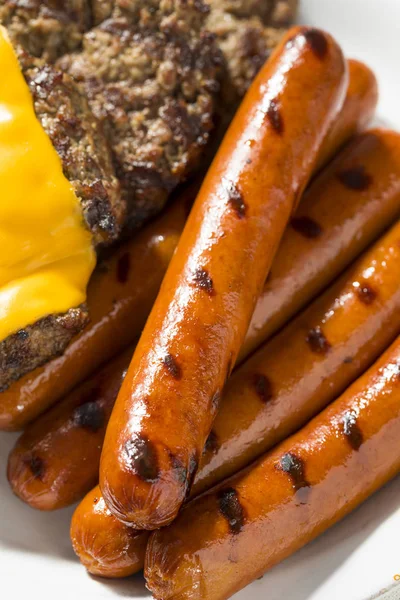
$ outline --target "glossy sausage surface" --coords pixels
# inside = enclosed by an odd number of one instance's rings
[[[107,425],[132,352],[130,348],[70,393],[67,397],[38,419],[28,426],[17,442],[9,457],[7,475],[14,494],[34,508],[41,510],[53,510],[62,508],[80,500],[98,481],[98,476],[101,450]]]
[[[97,368],[138,338],[159,289],[162,279],[176,246],[188,213],[188,204],[195,196],[198,189],[194,186],[184,192],[168,210],[133,239],[115,251],[112,256],[99,265],[89,283],[87,300],[91,322],[71,343],[62,355],[22,378],[0,394],[0,430],[20,430],[72,389],[77,384],[93,373]]]
[[[350,256],[355,257],[380,232],[399,215],[400,189],[400,134],[382,129],[374,129],[356,137],[313,182],[305,193],[302,200],[283,237],[264,289],[258,301],[243,345],[239,355],[239,363],[280,328],[312,298],[318,294],[330,281],[344,269],[351,260]]]
[[[101,459],[100,486],[108,507],[117,517],[142,529],[153,529],[167,524],[175,517],[190,488],[204,444],[215,416],[224,382],[230,374],[245,336],[255,306],[286,224],[315,167],[319,149],[343,102],[347,81],[347,71],[341,50],[328,34],[314,29],[300,27],[291,29],[251,86],[226,135],[204,181],[165,277],[159,294],[138,344],[115,406],[107,431]]]
[[[197,494],[244,467],[262,453],[292,433],[323,408],[370,365],[400,331],[400,268],[400,222],[387,233],[368,251],[330,288],[284,329],[232,374],[225,387],[219,410],[201,458],[192,493]],[[8,477],[15,494],[33,507],[44,510],[52,510],[69,505],[83,497],[97,481],[100,455],[106,428],[129,358],[129,350],[74,391],[62,402],[26,429],[9,456]]]
[[[358,380],[336,401],[300,431],[243,472],[233,477],[211,492],[196,499],[185,508],[171,526],[151,535],[147,548],[145,570],[147,585],[157,600],[225,600],[320,534],[355,508],[400,471],[400,338],[370,370]]]
[[[195,183],[182,192],[181,199],[177,199],[163,216],[145,228],[139,236],[122,247],[113,258],[97,269],[88,288],[88,303],[92,321],[80,336],[76,338],[63,355],[27,375],[0,395],[0,429],[19,430],[67,393],[76,385],[90,375],[102,364],[138,337],[149,312],[183,228],[188,212],[187,208],[196,195],[197,187]],[[376,107],[377,93],[376,78],[367,66],[355,60],[348,61],[350,79],[343,107],[321,151],[322,157],[317,164],[325,162],[356,132],[361,130],[371,118]],[[130,326],[126,327],[128,315],[135,315],[135,320],[129,319]],[[299,309],[298,303],[294,303],[293,310]],[[256,337],[250,345],[259,343]],[[282,271],[282,280],[286,274]]]
[[[192,488],[192,494],[197,495],[223,479],[233,474],[294,432],[322,409],[367,368],[400,331],[400,271],[398,267],[400,256],[400,223],[389,232],[323,295],[312,303],[308,309],[261,349],[233,374],[228,382]],[[76,553],[90,571],[95,564],[98,573],[102,568],[107,577],[112,570],[112,565],[124,547],[127,528],[108,512],[99,518],[98,508],[85,501],[84,507],[78,507],[79,518],[73,521],[71,529]],[[103,555],[96,538],[97,530],[103,537],[105,522],[112,532],[114,554]],[[138,551],[134,551],[130,572],[135,572]],[[125,554],[125,568],[130,563]],[[86,512],[85,522],[82,521],[82,512]]]
[[[320,153],[317,169],[323,167],[334,157],[336,153],[350,138],[364,130],[372,118],[375,112],[378,100],[378,86],[376,78],[373,72],[363,63],[353,59],[348,59],[349,77],[349,84],[344,104],[339,117],[333,125],[324,143]]]

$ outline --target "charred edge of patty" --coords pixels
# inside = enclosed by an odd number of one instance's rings
[[[47,316],[9,336],[4,341],[0,342],[0,391],[7,389],[12,382],[57,356],[62,354],[72,338],[80,332],[89,322],[89,317],[86,304],[79,307],[70,309],[65,314]]]
[[[214,37],[204,29],[208,8],[201,0],[165,0],[154,2],[137,0],[121,2],[123,9],[117,7],[112,16],[85,36],[82,52],[65,56],[58,63],[61,69],[71,74],[89,100],[92,111],[102,123],[113,152],[115,168],[123,190],[123,196],[128,206],[130,228],[137,228],[146,220],[161,210],[172,190],[197,168],[203,150],[214,124],[215,98],[219,88],[218,84],[219,72],[223,60]]]

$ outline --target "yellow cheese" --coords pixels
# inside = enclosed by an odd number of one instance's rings
[[[0,267],[0,341],[22,328],[49,314],[62,313],[85,302],[87,285],[96,261],[90,232],[86,229],[80,205],[71,185],[63,173],[60,159],[35,114],[31,94],[22,74],[16,55],[4,28],[0,27]]]

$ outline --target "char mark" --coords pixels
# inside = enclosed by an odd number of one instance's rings
[[[355,288],[356,290],[356,294],[360,301],[364,304],[368,306],[374,302],[377,297],[377,293],[369,284],[365,282],[361,282],[359,286]]]
[[[35,479],[42,480],[45,472],[45,464],[42,458],[36,455],[31,456],[24,459],[24,463],[28,468],[32,474]]]
[[[347,411],[343,417],[343,432],[347,440],[351,447],[355,450],[359,450],[359,449],[363,442],[363,436],[362,432],[357,423],[357,418],[353,411]]]
[[[330,344],[319,326],[317,326],[309,331],[307,335],[306,340],[312,352],[323,355],[327,353],[331,347]]]
[[[74,410],[73,417],[73,421],[76,426],[85,429],[94,433],[98,432],[100,429],[104,427],[105,421],[105,416],[103,410],[96,401],[90,401],[80,405]]]
[[[364,191],[368,189],[372,183],[372,178],[366,171],[364,166],[357,166],[343,171],[338,174],[338,178],[341,183],[346,187],[352,190],[359,191]]]
[[[239,219],[243,219],[246,215],[247,207],[242,194],[237,185],[233,182],[229,180],[224,178],[222,182],[227,200],[230,206],[239,218]]]
[[[163,363],[166,369],[171,376],[176,380],[180,380],[182,377],[182,370],[176,359],[172,354],[168,353],[163,359]]]
[[[125,445],[125,453],[131,470],[140,478],[144,481],[151,483],[156,481],[159,476],[159,469],[156,449],[151,441],[147,438],[143,436],[138,436],[135,438],[128,441]]]
[[[287,453],[282,456],[278,465],[278,468],[282,471],[288,474],[291,480],[293,488],[296,492],[302,488],[306,488],[311,487],[307,480],[305,476],[305,466],[303,460],[299,457],[292,453]]]
[[[240,533],[244,525],[245,519],[245,514],[237,493],[234,488],[227,488],[218,492],[218,500],[219,510],[228,523],[231,533],[235,534],[235,535]]]
[[[278,101],[275,99],[270,101],[270,103],[266,113],[269,122],[276,133],[280,135],[284,134],[284,121],[280,110]]]
[[[268,377],[262,374],[255,374],[253,377],[253,382],[255,390],[259,398],[265,403],[271,400],[273,396],[272,384]]]
[[[314,54],[318,59],[323,60],[326,56],[328,49],[328,44],[326,36],[322,32],[317,29],[311,29],[305,30],[304,36],[310,48]]]
[[[204,290],[207,294],[211,296],[215,294],[213,281],[209,274],[207,270],[203,268],[197,268],[193,275],[193,281],[196,286],[202,290]]]
[[[310,239],[314,239],[318,238],[322,235],[323,231],[320,225],[314,220],[306,216],[296,217],[292,218],[290,223],[293,229],[297,232],[305,237]]]

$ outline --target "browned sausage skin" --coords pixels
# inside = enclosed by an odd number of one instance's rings
[[[322,409],[371,364],[400,330],[400,323],[397,317],[400,311],[400,224],[397,224],[336,283],[321,297],[234,373],[228,382],[192,488],[192,494],[196,495],[237,471],[299,428]],[[125,545],[130,530],[108,512],[100,511],[85,500],[72,522],[71,531],[75,551],[88,569],[109,576]],[[134,550],[131,563],[125,552],[124,565],[126,573],[136,572],[138,552]],[[105,557],[100,544],[106,535],[104,529],[110,529],[112,537],[111,551]]]
[[[239,363],[280,328],[313,297],[317,295],[334,277],[342,271],[357,254],[375,237],[376,226],[380,232],[399,215],[398,203],[400,199],[400,134],[382,129],[374,129],[356,137],[313,182],[305,193],[300,204],[283,237],[278,251],[272,265],[269,277],[257,303],[244,343],[239,354]]]
[[[63,355],[30,373],[1,393],[0,412],[0,429],[11,430],[20,430],[91,374],[100,366],[138,337],[147,317],[181,233],[188,213],[187,208],[196,195],[199,186],[195,184],[185,189],[167,211],[132,240],[122,246],[111,258],[100,265],[91,279],[88,290],[88,303],[91,321],[85,329],[69,346]],[[343,107],[321,150],[320,166],[371,119],[377,104],[377,88],[375,76],[366,65],[354,60],[348,60],[350,80]]]
[[[225,600],[279,562],[309,542],[351,511],[400,471],[400,455],[398,451],[400,431],[400,338],[392,346],[371,369],[351,386],[343,395],[300,431],[250,467],[189,504],[171,526],[152,534],[147,548],[145,571],[147,585],[157,600]]]
[[[400,331],[400,321],[396,318],[400,311],[400,224],[397,224],[367,252],[345,274],[308,308],[234,372],[225,387],[219,410],[202,456],[192,491],[197,494],[237,471],[301,426],[335,397],[376,358]],[[78,388],[58,406],[30,426],[18,441],[9,458],[8,477],[14,493],[34,507],[44,510],[61,508],[78,500],[97,482],[100,454],[106,427],[129,357],[128,351]]]
[[[347,83],[347,68],[341,51],[329,34],[301,26],[290,31],[250,88],[225,137],[202,186],[134,355],[120,392],[107,430],[100,468],[100,487],[109,508],[120,519],[143,529],[153,529],[167,524],[175,517],[190,488],[204,444],[215,416],[224,382],[230,374],[245,336],[256,303],[286,224],[315,167],[320,147],[342,104]]]

